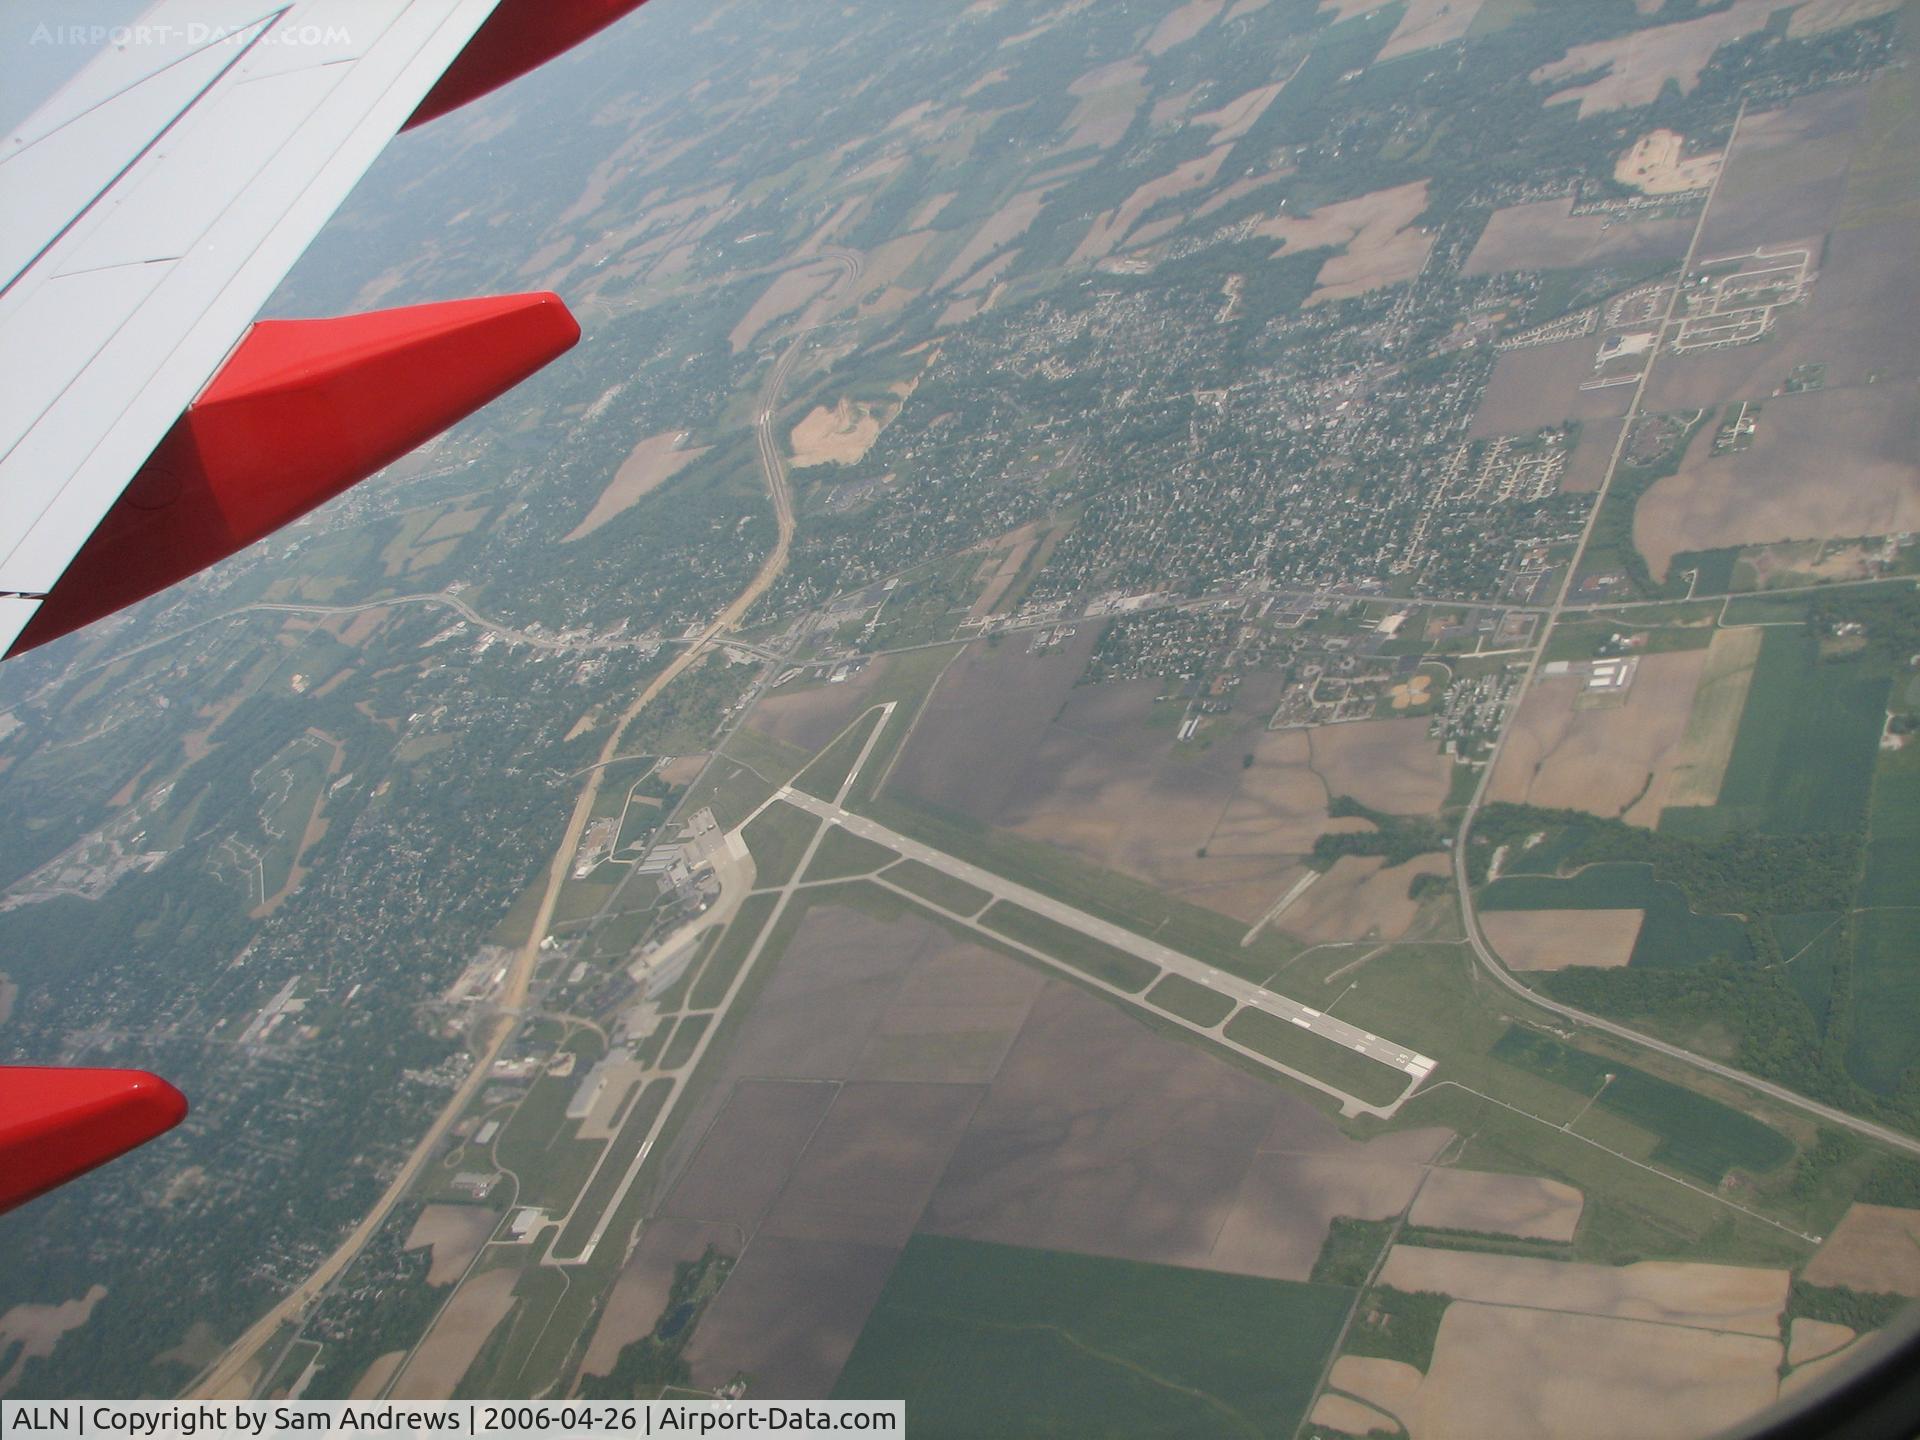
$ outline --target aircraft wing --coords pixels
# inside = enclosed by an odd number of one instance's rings
[[[138,19],[96,35],[49,14],[37,44],[98,44],[98,56],[0,146],[0,654],[15,655],[143,598],[248,545],[384,466],[531,374],[577,341],[580,329],[553,294],[481,297],[346,317],[254,323],[259,308],[392,136],[511,80],[636,8],[642,0],[158,0]],[[126,1071],[0,1070],[0,1211],[179,1123],[186,1105],[163,1081]]]
[[[500,297],[456,311],[415,311],[248,330],[260,306],[394,134],[502,84],[638,6],[635,0],[162,0],[134,22],[111,29],[100,55],[0,147],[0,653],[17,653],[145,596],[250,543],[428,438],[563,351],[579,333],[556,296]],[[365,381],[378,369],[438,378],[431,394]],[[303,392],[309,352],[321,356],[331,378]],[[50,20],[47,41],[80,40]],[[298,475],[283,474],[288,456],[306,461]]]

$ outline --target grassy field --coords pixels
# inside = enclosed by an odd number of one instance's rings
[[[668,1070],[679,1069],[689,1061],[710,1020],[710,1016],[697,1014],[685,1017],[677,1027],[660,1062],[660,1068]]]
[[[992,897],[988,893],[917,860],[907,859],[888,869],[884,878],[895,885],[957,914],[972,914],[984,907]]]
[[[1908,1067],[1920,1060],[1920,1027],[1914,1020],[1920,1013],[1920,943],[1916,941],[1915,912],[1908,910],[1874,910],[1854,916],[1854,944],[1852,1032],[1846,1058],[1847,1069],[1864,1085],[1882,1094],[1893,1094]]]
[[[895,851],[847,831],[836,825],[829,827],[804,878],[810,881],[837,879],[868,874],[900,858]]]
[[[756,884],[762,888],[784,885],[792,878],[818,825],[818,821],[809,813],[780,801],[772,805],[746,827],[742,836],[755,863]]]
[[[1214,991],[1178,975],[1167,974],[1145,995],[1148,1001],[1169,1013],[1203,1026],[1211,1027],[1226,1018],[1235,1006],[1232,1001]]]
[[[1073,968],[1134,995],[1144,990],[1160,972],[1150,963],[1039,914],[1002,900],[985,912],[979,923],[988,929],[1034,947]]]
[[[727,928],[718,946],[701,972],[692,990],[691,1008],[698,1010],[711,1009],[720,1003],[739,968],[774,908],[776,897],[771,895],[753,895],[746,899]]]
[[[828,801],[837,800],[841,788],[882,715],[876,708],[864,714],[796,775],[792,783],[794,788]]]
[[[1228,1023],[1223,1035],[1279,1062],[1313,1076],[1369,1103],[1387,1104],[1405,1089],[1409,1079],[1402,1072],[1358,1054],[1337,1042],[1265,1012],[1246,1009]]]
[[[1246,923],[1172,897],[1140,880],[1085,864],[1056,847],[991,828],[949,811],[887,797],[865,807],[868,814],[897,830],[959,858],[1006,877],[1239,976],[1263,984],[1300,950],[1298,946],[1269,928],[1249,946],[1241,946]]]
[[[1897,906],[1920,907],[1920,747],[1911,742],[1902,750],[1882,753],[1877,764],[1869,814],[1867,864],[1857,903],[1864,907]]]
[[[1819,665],[1817,642],[1803,631],[1782,627],[1765,635],[1714,817],[1724,829],[1744,824],[1773,833],[1791,834],[1825,830],[1842,831],[1859,828],[1866,813],[1888,686],[1886,676],[1860,666]],[[1674,822],[1685,827],[1687,812],[1679,812]]]
[[[1488,911],[1642,909],[1646,915],[1629,962],[1635,965],[1696,966],[1719,954],[1747,962],[1752,952],[1741,923],[1724,916],[1694,914],[1678,886],[1654,880],[1650,866],[1634,862],[1590,865],[1568,879],[1529,874],[1505,875],[1486,889],[1480,905]]]
[[[1189,1269],[919,1235],[904,1250],[834,1390],[835,1398],[905,1398],[916,1436],[1054,1435],[1143,1436],[1208,1435],[1253,1437],[1291,1434],[1303,1415],[1353,1296],[1346,1288],[1272,1281]]]
[[[1579,1092],[1595,1096],[1594,1107],[1617,1114],[1661,1137],[1652,1159],[1711,1184],[1718,1184],[1732,1168],[1765,1175],[1792,1157],[1795,1148],[1785,1136],[1747,1114],[1615,1060],[1570,1047],[1528,1029],[1516,1026],[1509,1028],[1492,1050],[1494,1058]]]
[[[674,1081],[662,1079],[649,1082],[640,1095],[632,1101],[626,1117],[611,1143],[608,1155],[575,1208],[575,1212],[556,1243],[554,1254],[564,1258],[576,1257],[588,1241],[637,1151],[673,1089]]]
[[[605,1142],[574,1139],[575,1126],[565,1120],[565,1109],[578,1079],[543,1076],[534,1084],[494,1143],[500,1164],[519,1178],[518,1203],[564,1210],[576,1196]],[[597,1053],[582,1056],[581,1067],[599,1058]]]

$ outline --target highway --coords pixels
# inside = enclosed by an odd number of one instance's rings
[[[1467,939],[1480,967],[1505,990],[1530,1004],[1580,1026],[1602,1032],[1724,1080],[1905,1153],[1920,1156],[1920,1141],[1641,1031],[1545,997],[1514,977],[1487,942],[1476,910],[1468,873],[1468,840],[1522,704],[1537,679],[1552,633],[1563,611],[1624,608],[1570,605],[1567,600],[1618,468],[1674,319],[1681,286],[1674,286],[1658,331],[1661,341],[1649,355],[1617,437],[1605,473],[1555,599],[1546,610],[1526,672],[1514,694],[1462,819],[1453,846],[1454,879]],[[1700,212],[1681,270],[1682,277],[1692,272],[1701,235],[1718,192],[1718,174]],[[1726,143],[1730,152],[1745,114],[1744,102]]]

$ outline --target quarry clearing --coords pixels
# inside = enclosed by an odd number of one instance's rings
[[[1720,151],[1684,159],[1685,137],[1671,130],[1659,129],[1642,136],[1616,163],[1613,176],[1617,182],[1650,195],[1682,194],[1710,187],[1720,170],[1723,155]]]

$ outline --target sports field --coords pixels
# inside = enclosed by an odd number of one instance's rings
[[[907,1244],[833,1391],[835,1398],[905,1398],[916,1436],[1055,1435],[1287,1435],[1298,1425],[1353,1296],[1349,1289],[921,1235]]]

